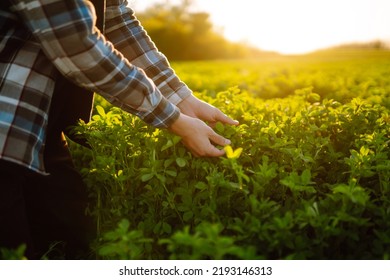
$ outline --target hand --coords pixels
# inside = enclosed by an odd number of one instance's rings
[[[187,98],[178,104],[178,106],[181,112],[179,119],[174,122],[170,129],[174,133],[182,137],[183,144],[191,151],[194,156],[211,157],[216,157],[221,156],[226,152],[215,147],[213,144],[224,146],[231,144],[229,140],[219,135],[211,128],[218,122],[233,125],[239,125],[238,121],[233,120],[221,112],[220,110],[213,106],[196,98],[196,97],[192,95]]]
[[[216,157],[221,156],[226,152],[215,147],[212,143],[223,146],[231,144],[229,140],[217,134],[214,130],[199,119],[191,117],[182,113],[181,113],[178,119],[170,126],[169,130],[182,138],[183,143],[191,152],[194,156],[199,157]]]
[[[231,125],[238,125],[239,123],[238,121],[234,120],[227,116],[223,113],[217,108],[205,102],[200,100],[194,96],[191,95],[178,104],[180,111],[184,114],[191,117],[197,118],[206,122],[212,127],[218,122]]]

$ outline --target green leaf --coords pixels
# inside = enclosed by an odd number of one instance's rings
[[[177,159],[176,157],[176,162],[178,166],[182,168],[186,166],[186,160],[184,158],[178,157]]]
[[[192,219],[194,214],[193,213],[192,211],[188,211],[187,213],[186,211],[183,215],[183,219],[186,223],[187,222]]]
[[[309,185],[311,182],[311,173],[309,169],[306,169],[302,172],[301,177],[301,183],[304,185]]]
[[[162,228],[163,232],[168,233],[166,234],[170,234],[172,232],[172,228],[171,225],[165,222],[162,223]]]
[[[165,145],[161,148],[161,151],[164,151],[169,148],[173,146],[174,145],[173,141],[169,139]]]
[[[152,173],[147,173],[149,174],[145,174],[141,176],[141,181],[144,182],[148,181],[154,177],[154,174]]]
[[[164,163],[164,168],[168,168],[172,163],[173,161],[174,163],[174,159],[170,159],[172,158],[165,160]]]
[[[164,172],[170,176],[175,177],[177,176],[177,172],[174,170],[167,170]]]
[[[98,106],[97,104],[96,109],[100,116],[105,117],[106,115],[105,111],[103,107],[99,105]]]
[[[223,124],[221,122],[217,122],[215,126],[216,131],[219,133],[223,133],[225,129]]]

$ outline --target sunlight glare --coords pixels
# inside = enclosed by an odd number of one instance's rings
[[[276,51],[286,54],[294,54],[303,53],[339,44],[380,39],[390,40],[390,19],[386,14],[390,9],[390,1],[382,0],[331,0],[323,1],[301,0],[283,0],[261,1],[245,0],[235,1],[227,0],[221,1],[197,0],[197,5],[200,9],[206,9],[210,14],[214,23],[223,28],[225,36],[230,40],[246,42],[265,50]]]
[[[264,50],[275,51],[285,54],[300,54],[345,43],[364,42],[377,40],[390,41],[390,18],[387,13],[390,9],[390,1],[385,0],[261,0],[193,0],[195,11],[205,11],[209,13],[216,29],[221,31],[226,38],[232,41],[244,42]],[[132,0],[136,6],[145,7],[146,3],[140,0]],[[166,0],[150,0],[147,5],[157,2],[162,2]],[[174,4],[179,4],[181,0],[169,0]]]

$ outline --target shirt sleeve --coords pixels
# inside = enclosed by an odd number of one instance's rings
[[[112,104],[138,116],[146,122],[156,127],[169,127],[179,116],[179,109],[163,95],[156,85],[146,74],[144,70],[131,63],[112,43],[105,38],[95,26],[96,16],[93,5],[89,1],[79,0],[12,0],[12,10],[21,16],[45,54],[62,74],[82,87],[102,95]]]
[[[174,104],[177,104],[193,93],[179,78],[170,66],[168,61],[164,55],[158,50],[136,17],[133,10],[128,5],[127,0],[107,0],[107,5],[105,17],[105,35],[124,56],[132,63],[143,69],[146,73],[154,82],[165,97]]]

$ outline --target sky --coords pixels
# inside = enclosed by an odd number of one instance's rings
[[[255,46],[263,50],[274,51],[285,54],[300,54],[345,43],[365,42],[376,40],[390,41],[390,0],[194,0],[194,10],[209,12],[212,21],[218,30],[222,30],[224,36],[231,41],[244,42]],[[163,2],[167,0],[129,0],[130,6],[134,8],[136,12],[157,2]],[[180,0],[170,0],[171,3],[180,3]]]

